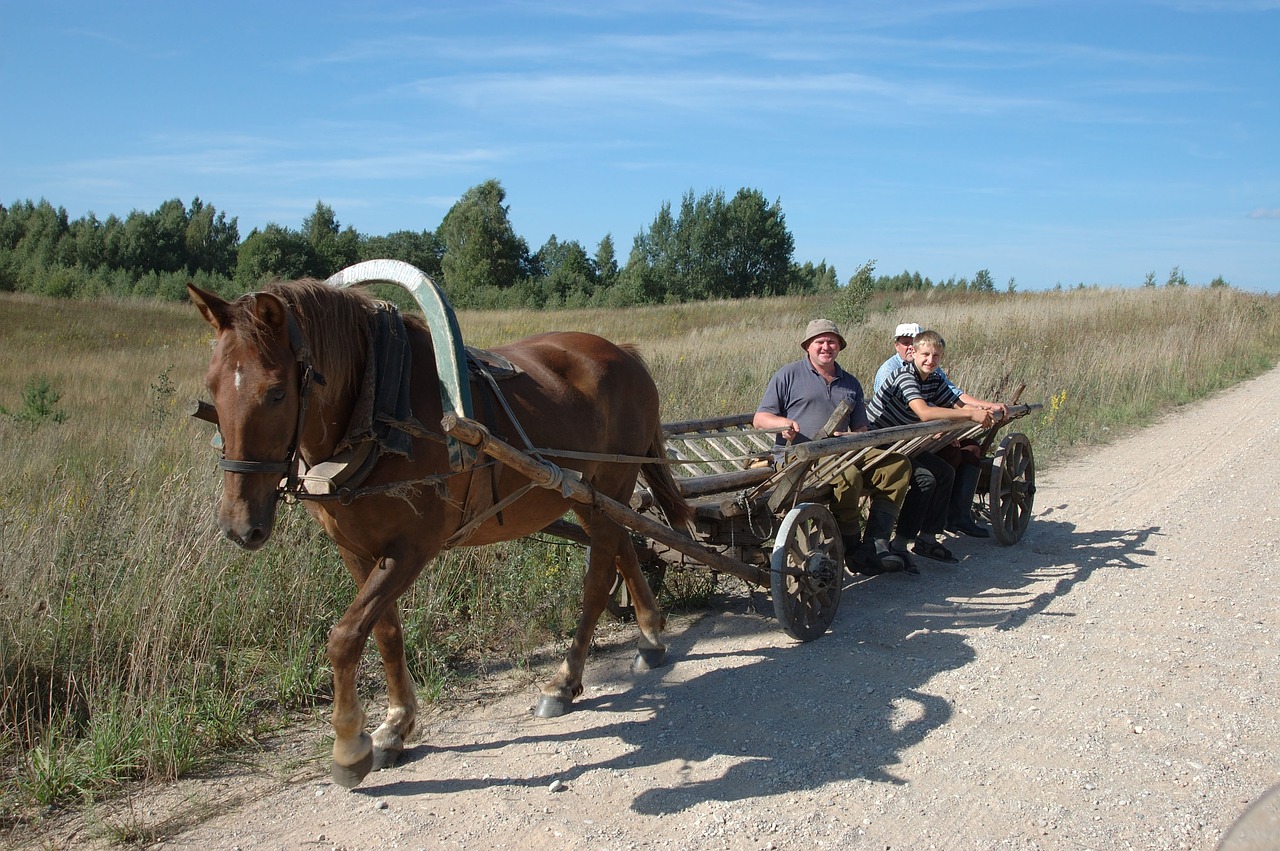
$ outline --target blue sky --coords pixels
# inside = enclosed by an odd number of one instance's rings
[[[677,207],[683,194],[749,187],[780,203],[800,261],[833,263],[842,281],[867,259],[882,273],[917,271],[936,280],[988,270],[1001,290],[1012,277],[1020,290],[1087,284],[1138,286],[1151,271],[1162,284],[1176,265],[1193,285],[1221,276],[1241,289],[1280,292],[1280,0],[1095,2],[717,0],[713,2],[272,2],[0,2],[0,203],[46,198],[73,217],[155,210],[165,199],[198,197],[238,219],[241,236],[271,221],[296,229],[321,199],[361,234],[433,229],[462,192],[490,178],[503,183],[513,226],[534,251],[552,234],[593,250],[610,233],[622,261],[666,201]]]

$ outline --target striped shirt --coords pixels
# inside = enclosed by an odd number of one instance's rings
[[[915,363],[908,363],[889,376],[876,391],[868,406],[867,412],[873,429],[917,423],[920,419],[909,405],[913,400],[922,399],[932,406],[953,408],[959,401],[959,393],[947,380],[944,373],[938,369],[921,382]]]
[[[881,364],[874,377],[873,384],[873,395],[887,378],[902,367],[906,362],[896,353]],[[965,392],[952,382],[943,369],[939,367],[936,371],[957,395],[961,395]]]

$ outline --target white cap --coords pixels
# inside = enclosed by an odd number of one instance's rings
[[[894,339],[905,336],[914,337],[922,332],[922,328],[919,324],[913,323],[904,323],[898,325],[894,335]]]

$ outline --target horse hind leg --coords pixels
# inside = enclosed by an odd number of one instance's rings
[[[557,717],[571,710],[573,700],[583,692],[582,675],[590,643],[600,616],[605,609],[615,574],[620,570],[636,603],[636,617],[641,633],[640,652],[632,669],[646,669],[661,664],[666,652],[659,636],[665,621],[640,570],[633,546],[624,528],[596,514],[590,521],[583,519],[591,535],[590,553],[584,584],[582,611],[577,630],[557,674],[543,686],[535,715],[544,718]]]
[[[661,632],[665,626],[665,617],[659,608],[652,590],[639,564],[634,548],[625,535],[617,557],[617,569],[626,584],[634,607],[636,623],[640,633],[637,654],[632,663],[632,670],[636,672],[651,670],[665,664],[666,647],[661,638]]]
[[[542,687],[540,700],[535,710],[535,716],[544,718],[557,717],[570,711],[573,700],[583,692],[582,674],[590,643],[600,616],[605,608],[615,573],[615,555],[617,551],[620,527],[603,520],[588,524],[584,519],[584,523],[590,534],[589,556],[584,580],[582,609],[578,625],[565,656],[555,676]]]

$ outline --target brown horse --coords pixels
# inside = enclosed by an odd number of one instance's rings
[[[405,659],[398,599],[469,518],[468,502],[500,503],[529,482],[511,468],[484,465],[467,472],[452,473],[443,436],[426,432],[443,418],[432,338],[424,322],[406,316],[405,325],[412,356],[411,419],[429,426],[412,434],[410,456],[384,452],[354,499],[305,502],[308,510],[335,543],[359,590],[328,636],[327,651],[334,675],[334,781],[352,788],[373,768],[394,765],[415,725],[416,697]],[[300,461],[310,466],[331,458],[344,438],[365,378],[375,302],[358,290],[335,289],[313,279],[275,284],[231,302],[189,286],[190,298],[217,333],[205,384],[213,399],[223,443],[223,479],[218,521],[225,535],[247,550],[260,548],[269,540],[284,476]],[[486,424],[494,434],[525,434],[533,447],[628,458],[565,461],[596,492],[626,504],[641,472],[673,526],[686,522],[689,511],[666,465],[640,463],[639,458],[665,458],[656,385],[637,353],[586,333],[546,333],[494,349],[520,369],[500,386],[517,423],[492,404]],[[542,688],[539,716],[562,714],[582,691],[582,672],[590,641],[617,572],[621,574],[634,601],[641,645],[636,667],[661,663],[665,648],[659,636],[665,621],[641,572],[627,531],[595,508],[566,500],[559,491],[535,486],[476,527],[464,544],[479,545],[515,539],[542,530],[572,509],[591,539],[581,618],[561,667]],[[388,715],[370,737],[355,689],[356,665],[371,632],[380,652],[387,682]]]

